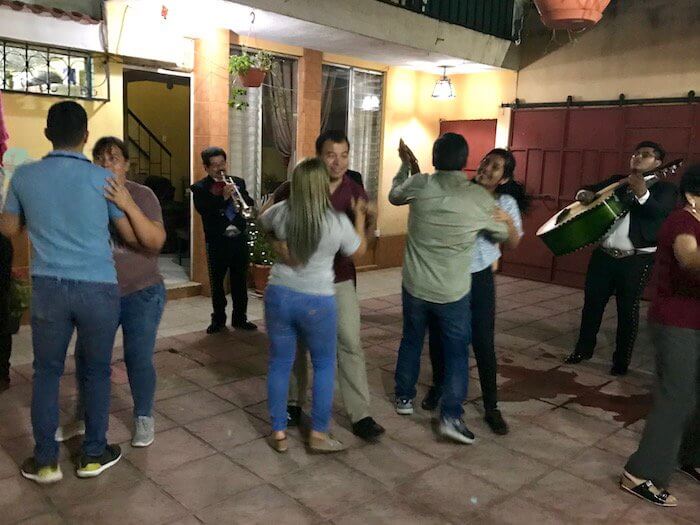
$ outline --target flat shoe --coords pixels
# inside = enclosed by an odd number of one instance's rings
[[[308,448],[311,453],[333,453],[342,451],[347,448],[343,443],[335,439],[329,435],[325,438],[318,438],[313,435],[309,437],[308,444]]]
[[[288,441],[286,435],[281,439],[277,439],[271,433],[267,438],[268,445],[274,450],[279,453],[286,453],[288,450]]]

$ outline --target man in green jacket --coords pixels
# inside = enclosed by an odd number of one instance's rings
[[[461,443],[472,443],[475,437],[464,424],[462,404],[468,391],[468,349],[471,339],[469,294],[471,285],[470,263],[477,234],[485,230],[495,241],[504,241],[508,236],[507,226],[494,220],[495,200],[485,189],[467,179],[464,169],[468,156],[468,144],[460,134],[446,133],[434,142],[432,162],[437,171],[432,175],[417,173],[418,166],[414,155],[402,141],[398,150],[402,165],[392,184],[388,200],[396,206],[409,204],[408,234],[404,258],[402,292],[403,314],[403,331],[395,373],[396,412],[403,415],[412,415],[417,380],[420,370],[420,358],[428,319],[435,320],[445,352],[445,380],[440,409],[441,414],[440,431],[442,435]]]

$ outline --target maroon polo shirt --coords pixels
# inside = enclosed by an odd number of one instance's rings
[[[352,208],[352,199],[361,199],[369,200],[364,188],[355,182],[345,173],[340,184],[330,196],[331,203],[335,210],[341,213],[345,213],[353,224],[355,217]],[[334,261],[335,283],[338,283],[350,280],[356,281],[356,271],[354,263],[351,257],[347,257],[337,253]],[[287,180],[277,188],[272,196],[275,204],[290,197],[290,184]]]

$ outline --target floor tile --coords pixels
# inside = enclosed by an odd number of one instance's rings
[[[423,525],[441,525],[445,523],[443,518],[433,515],[425,509],[421,509],[411,505],[400,497],[395,496],[391,497],[380,497],[360,506],[354,508],[346,514],[333,520],[333,524],[344,525],[388,524]]]
[[[13,476],[0,480],[0,515],[4,523],[12,523],[38,515],[46,513],[51,510],[48,498],[43,495],[33,482],[25,479],[18,472]]]
[[[158,411],[176,422],[180,424],[185,424],[234,409],[233,405],[209,392],[203,391],[200,391],[189,394],[187,394],[161,401],[158,405]]]
[[[234,461],[267,481],[272,481],[311,465],[320,463],[325,459],[323,456],[308,454],[300,440],[290,440],[288,453],[282,454],[274,452],[263,437],[253,441],[233,447],[224,453]]]
[[[225,413],[199,420],[185,425],[188,430],[218,450],[225,450],[244,443],[251,441],[267,434],[270,426],[240,409],[236,409]]]
[[[174,468],[187,462],[214,454],[214,449],[182,428],[176,428],[159,434],[151,446],[144,448],[137,448],[125,447],[124,449],[127,460],[148,475],[160,471]]]
[[[527,524],[550,525],[561,525],[570,521],[565,516],[554,511],[543,508],[532,502],[528,501],[516,496],[508,499],[492,507],[485,512],[477,522],[484,522],[505,525],[520,525]]]

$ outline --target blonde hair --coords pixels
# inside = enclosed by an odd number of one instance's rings
[[[301,161],[292,172],[290,195],[288,202],[289,212],[287,223],[287,243],[291,255],[302,264],[306,264],[318,247],[322,235],[322,231],[326,218],[326,213],[330,206],[329,175],[325,163],[316,157]]]

